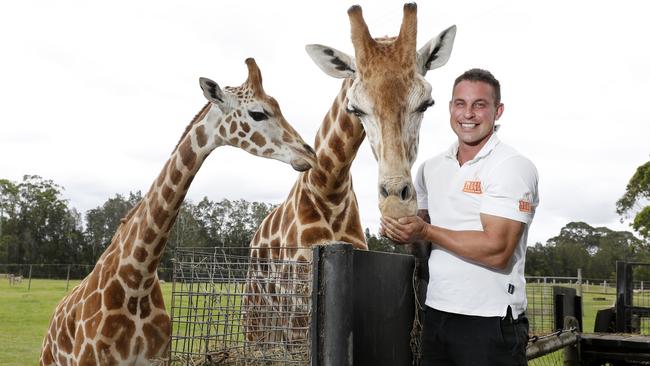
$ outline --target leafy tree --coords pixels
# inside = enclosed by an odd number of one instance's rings
[[[624,195],[617,201],[616,206],[617,213],[624,217],[628,217],[633,213],[635,213],[634,219],[632,223],[633,228],[650,243],[650,206],[648,203],[650,200],[650,161],[638,167],[635,173],[630,180],[626,188]]]
[[[365,228],[365,237],[369,250],[393,253],[401,253],[405,255],[406,251],[403,245],[396,245],[388,238],[371,234],[369,228]]]
[[[551,255],[548,252],[550,251],[550,247],[543,245],[539,242],[534,245],[527,248],[526,257],[525,270],[527,275],[534,276],[542,276],[549,275],[552,271],[552,266],[550,262]]]
[[[59,186],[52,181],[33,175],[25,175],[21,183],[16,183],[5,180],[0,180],[0,188],[2,201],[1,206],[0,221],[2,228],[0,235],[0,253],[4,256],[6,261],[14,263],[69,263],[77,261],[80,248],[83,244],[80,228],[80,217],[76,211],[68,208],[67,201],[61,198],[63,187]]]
[[[94,263],[97,259],[110,243],[122,219],[142,198],[141,192],[137,191],[136,193],[130,192],[128,198],[118,194],[108,200],[100,206],[86,212],[86,221],[85,236],[87,245],[84,257],[90,263]]]
[[[571,222],[561,229],[560,234],[548,240],[545,246],[539,243],[527,249],[526,273],[530,275],[569,276],[575,276],[577,268],[582,268],[584,277],[605,279],[615,277],[615,264],[616,260],[633,261],[645,250],[640,241],[631,232],[623,231],[614,231],[605,227],[593,227],[583,222]]]

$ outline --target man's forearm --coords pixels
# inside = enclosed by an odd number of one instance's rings
[[[512,253],[508,251],[508,245],[503,241],[490,235],[483,231],[455,231],[442,228],[431,225],[427,225],[425,236],[427,240],[459,256],[476,263],[492,268],[501,270],[507,266]]]

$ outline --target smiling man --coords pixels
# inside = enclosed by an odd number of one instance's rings
[[[428,262],[429,273],[422,341],[422,365],[526,365],[525,351],[528,334],[528,322],[525,316],[526,300],[524,268],[527,234],[538,203],[538,174],[532,162],[498,139],[496,122],[504,112],[499,83],[490,72],[473,68],[456,79],[449,107],[451,127],[459,139],[447,151],[423,163],[419,168],[415,182],[418,198],[418,216],[399,218],[382,217],[382,232],[391,239],[401,243],[428,242],[431,250]]]

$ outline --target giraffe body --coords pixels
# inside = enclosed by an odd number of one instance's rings
[[[216,83],[201,77],[200,84],[209,102],[191,122],[157,178],[146,195],[122,221],[106,251],[102,254],[92,272],[57,305],[42,347],[40,365],[148,365],[168,355],[170,336],[170,319],[166,311],[156,270],[161,258],[169,233],[192,181],[205,159],[216,147],[227,145],[238,147],[255,155],[276,159],[290,164],[297,170],[307,170],[315,164],[314,152],[285,120],[276,101],[265,93],[262,87],[261,73],[253,59],[246,59],[249,73],[247,81],[241,87],[227,87],[223,92]]]
[[[301,294],[292,283],[302,283],[309,274],[293,272],[294,267],[283,264],[275,266],[270,262],[264,271],[259,263],[270,259],[311,261],[311,246],[336,241],[350,242],[356,249],[367,249],[350,172],[351,165],[366,134],[379,167],[378,188],[381,215],[399,217],[416,214],[416,199],[410,174],[410,170],[417,156],[419,129],[423,113],[432,104],[431,85],[423,78],[427,71],[445,65],[450,55],[455,35],[455,26],[448,28],[417,51],[415,42],[417,25],[415,4],[406,4],[400,32],[398,37],[372,39],[363,18],[360,7],[354,6],[348,10],[355,53],[355,58],[331,47],[309,44],[307,51],[320,68],[330,76],[344,79],[341,89],[325,117],[316,137],[315,145],[318,164],[314,169],[300,174],[287,199],[264,220],[251,242],[251,267],[248,274],[248,293],[255,294],[243,298],[247,314],[244,321],[248,340],[252,342],[286,342],[290,344],[306,338],[308,326],[308,296],[280,296],[289,293]],[[274,278],[269,279],[268,272],[275,273]]]

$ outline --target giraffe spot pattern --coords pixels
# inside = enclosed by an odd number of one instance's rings
[[[302,231],[301,236],[301,242],[304,243],[310,243],[310,244],[323,242],[328,240],[332,240],[333,238],[332,234],[329,228],[323,227],[312,227],[306,229]]]
[[[127,304],[127,308],[129,312],[133,315],[136,315],[138,310],[138,298],[136,297],[129,297],[128,303]]]
[[[101,310],[102,299],[102,295],[99,291],[94,291],[83,303],[82,315],[82,319],[89,319],[95,315]]]
[[[161,192],[162,192],[162,196],[167,203],[169,204],[174,196],[175,192],[175,190],[167,185],[164,185]]]
[[[269,238],[269,225],[271,220],[267,217],[262,223],[262,238],[266,239]]]
[[[146,290],[153,285],[154,281],[154,278],[148,278],[144,283],[144,289]]]
[[[103,366],[106,365],[117,366],[118,364],[117,360],[113,356],[110,347],[110,345],[100,340],[98,341],[96,346],[98,359],[99,359],[99,364]]]
[[[98,328],[103,316],[101,312],[97,312],[94,316],[87,320],[86,321],[84,326],[85,330],[86,336],[91,339],[95,338]],[[79,342],[83,342],[83,338],[81,337],[76,338]],[[77,346],[79,347],[82,345],[80,344]]]
[[[312,169],[308,172],[308,175],[310,183],[317,187],[325,187],[327,182],[327,178],[324,172],[319,169],[316,170]]]
[[[116,273],[117,265],[119,261],[119,254],[115,253],[109,256],[106,261],[104,266],[102,267],[99,288],[106,288],[108,284],[114,277]],[[107,296],[106,294],[103,296]]]
[[[148,254],[147,250],[145,248],[141,247],[137,247],[134,252],[134,257],[138,262],[142,263],[146,261]]]
[[[149,300],[149,296],[145,296],[140,299],[140,318],[143,319],[148,318],[151,313],[151,308]]]
[[[314,206],[314,202],[309,198],[308,192],[304,191],[300,196],[298,207],[298,217],[301,224],[308,224],[313,223],[319,221],[321,217],[320,213],[316,210]]]
[[[155,307],[159,309],[165,309],[164,302],[162,294],[159,283],[155,281],[155,285],[151,293],[151,301],[154,306]]]
[[[344,148],[344,144],[340,137],[333,132],[332,131],[332,135],[329,141],[328,146],[332,151],[336,157],[339,162],[345,162],[346,160],[346,156]]]
[[[124,302],[125,298],[125,292],[118,280],[114,280],[110,282],[108,287],[104,290],[104,294],[103,298],[105,307],[109,310],[121,308]]]
[[[162,237],[155,247],[154,250],[154,255],[157,256],[162,252],[165,246],[167,238],[166,237]]]
[[[242,130],[246,133],[250,132],[250,128],[249,124],[245,122],[241,122],[240,125]]]
[[[147,268],[148,272],[151,273],[154,271],[155,271],[159,264],[160,260],[160,258],[155,258],[157,259],[152,260],[149,264]]]
[[[259,147],[263,147],[266,143],[266,139],[259,133],[258,132],[254,132],[250,138],[253,143]]]
[[[277,233],[280,226],[281,221],[283,214],[283,206],[279,206],[277,212],[275,212],[272,218],[271,232],[273,233]]]
[[[201,125],[197,127],[195,132],[198,146],[201,147],[205,146],[207,143],[208,138],[205,132],[205,126]]]
[[[189,175],[187,178],[187,180],[184,185],[183,190],[185,193],[189,188],[189,187],[193,181],[195,175]],[[179,201],[176,207],[180,207],[180,204],[182,204],[182,201]]]
[[[143,236],[142,237],[143,241],[147,244],[151,244],[155,240],[157,235],[155,231],[150,227],[143,225],[143,227],[142,227],[145,231]],[[133,241],[135,240],[130,240]]]
[[[79,359],[79,366],[96,366],[97,364],[94,351],[91,345],[87,344],[84,350]]]
[[[115,347],[122,359],[127,359],[130,348],[130,341],[135,331],[135,323],[124,314],[112,314],[107,316],[102,329],[102,335],[112,340],[113,340]]]
[[[190,139],[185,139],[179,147],[179,151],[182,163],[188,170],[192,170],[194,167],[195,162],[196,164],[197,157],[196,153],[193,151]]]

